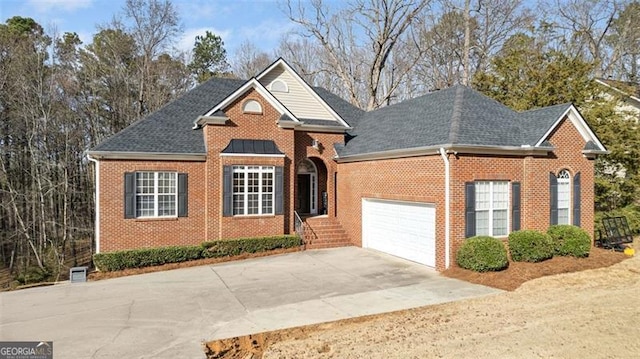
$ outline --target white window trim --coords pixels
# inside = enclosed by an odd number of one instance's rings
[[[572,190],[571,175],[568,170],[564,169],[559,172],[557,176],[557,185],[558,191],[557,196],[558,224],[572,224]],[[561,184],[566,185],[568,197],[567,203],[567,207],[560,207],[560,194]],[[560,223],[560,209],[567,209],[567,223]]]
[[[489,208],[480,210],[477,209],[477,201],[473,208],[477,214],[480,211],[488,211],[489,215],[488,221],[489,223],[489,233],[484,235],[496,237],[506,237],[509,235],[511,226],[511,186],[509,185],[510,181],[475,181],[475,186],[479,183],[489,183]],[[506,184],[507,192],[507,204],[506,208],[495,208],[494,205],[493,195],[494,193],[494,185],[497,183],[502,183]],[[507,217],[506,230],[506,234],[494,235],[493,219],[495,210],[506,210]],[[476,217],[476,224],[477,222],[477,215]],[[477,189],[476,191],[476,197],[477,195]],[[479,235],[478,233],[475,234]]]
[[[311,164],[313,170],[309,171],[306,167],[299,166],[297,174],[309,174],[310,176],[309,182],[310,188],[309,198],[310,204],[310,214],[317,214],[318,210],[318,185],[317,181],[318,175],[318,171],[317,167],[314,162],[307,158],[303,162]]]
[[[232,166],[232,181],[233,181],[235,173],[242,173],[244,178],[243,192],[235,192],[235,187],[232,188],[232,212],[234,217],[257,216],[271,216],[275,214],[275,166],[243,165]],[[248,214],[249,195],[248,188],[249,184],[248,177],[249,173],[259,173],[258,182],[258,213]],[[269,192],[272,196],[272,204],[270,213],[263,213],[263,194],[270,194],[267,192],[263,192],[263,173],[272,173],[272,192]],[[235,214],[235,194],[243,194],[243,214]],[[249,167],[259,167],[250,169]]]
[[[280,79],[274,79],[269,86],[270,91],[275,92],[281,92],[288,93],[289,91],[288,84],[284,81]],[[274,84],[281,83],[284,88],[284,90],[275,89],[274,86]]]
[[[167,171],[136,171],[135,174],[135,182],[136,186],[135,191],[135,198],[136,196],[134,212],[136,214],[135,218],[178,218],[178,179],[177,172]],[[175,204],[174,209],[174,213],[170,215],[158,215],[159,208],[159,204],[158,197],[161,195],[172,195],[167,193],[160,194],[158,191],[159,183],[158,178],[160,173],[173,174],[175,178],[174,179],[175,186],[174,189],[174,200]],[[137,192],[138,186],[138,175],[143,173],[153,173],[154,188],[152,194],[142,194]],[[149,216],[142,215],[140,216],[137,215],[138,211],[137,205],[138,203],[137,198],[140,196],[149,196],[153,194],[154,202],[153,215]]]
[[[243,113],[256,114],[261,114],[263,113],[263,109],[261,103],[256,100],[252,99],[248,99],[243,103],[242,107]],[[251,106],[255,106],[253,105],[257,106],[257,109],[250,109],[247,107]]]

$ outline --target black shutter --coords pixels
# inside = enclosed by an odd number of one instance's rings
[[[223,216],[233,216],[233,181],[232,166],[224,166],[223,169]]]
[[[466,182],[465,185],[465,237],[467,238],[475,236],[476,232],[476,224],[475,201],[475,182]]]
[[[135,173],[131,172],[124,173],[124,218],[135,218]]]
[[[557,177],[552,171],[549,175],[549,182],[550,204],[550,225],[554,225],[558,224],[558,192]]]
[[[580,172],[575,174],[573,182],[573,225],[580,227],[581,223],[581,176]]]
[[[188,211],[188,174],[184,173],[179,173],[178,176],[178,217],[187,217]]]
[[[279,215],[283,214],[284,197],[283,194],[283,178],[284,180],[283,171],[283,166],[275,167],[275,215]]]
[[[521,184],[518,182],[513,182],[512,185],[512,231],[516,231],[520,230],[521,226]]]

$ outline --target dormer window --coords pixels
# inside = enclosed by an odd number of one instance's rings
[[[270,90],[273,92],[289,92],[287,84],[284,81],[277,79],[273,81],[270,86]]]
[[[258,101],[254,100],[249,100],[245,101],[242,108],[244,113],[257,114],[262,114],[262,107],[260,103]]]

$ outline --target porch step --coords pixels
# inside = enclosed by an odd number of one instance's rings
[[[305,231],[304,235],[305,245],[307,249],[317,249],[350,246],[352,245],[346,232],[335,218],[321,217],[310,217],[305,220]]]

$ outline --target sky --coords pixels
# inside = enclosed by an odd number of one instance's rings
[[[276,0],[172,0],[178,11],[183,25],[184,32],[178,42],[177,47],[182,50],[189,50],[193,47],[195,36],[204,34],[208,30],[222,37],[228,54],[233,54],[240,44],[248,40],[266,52],[271,53],[283,35],[295,27],[280,9],[279,4]],[[49,33],[54,27],[57,33],[76,32],[85,45],[90,43],[98,25],[108,24],[114,16],[122,10],[125,0],[0,0],[0,22],[4,23],[9,18],[14,16],[31,17]]]

